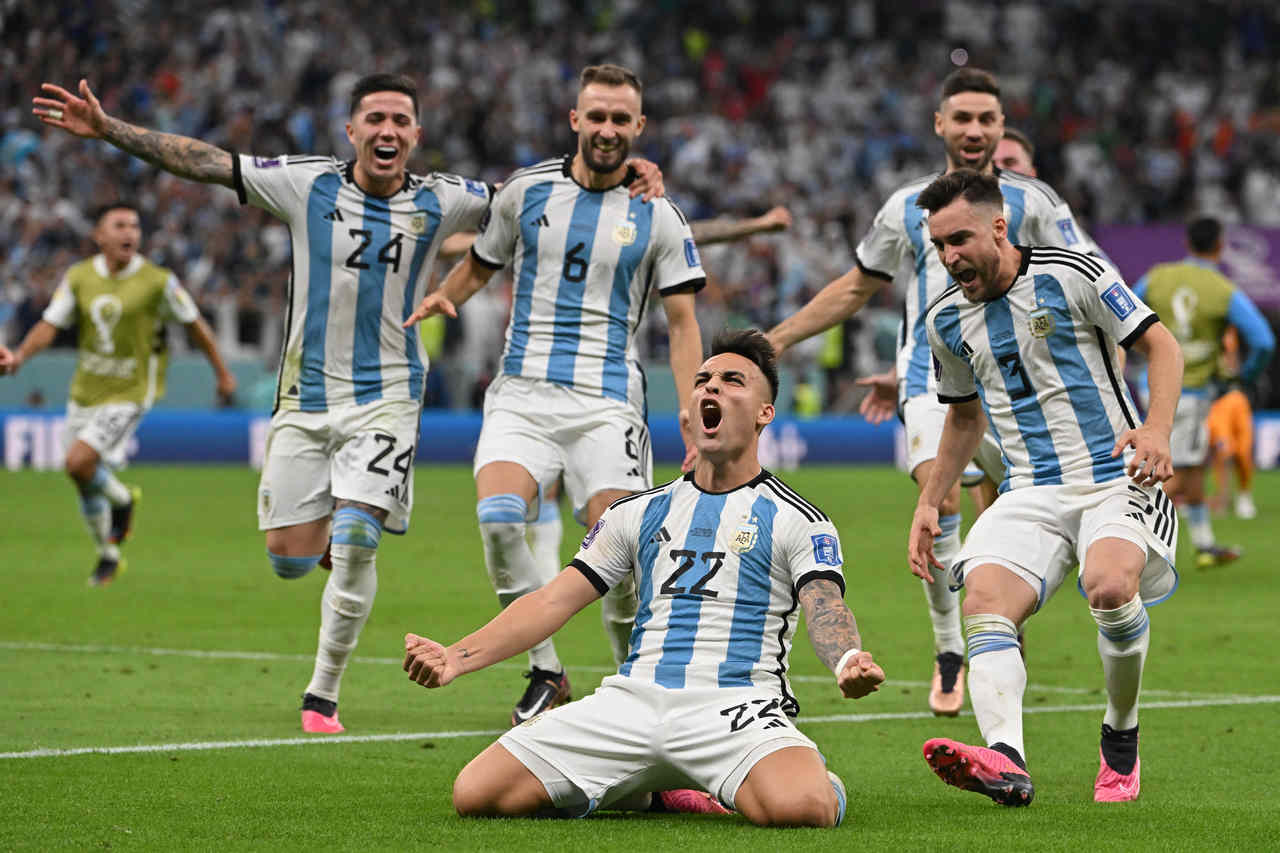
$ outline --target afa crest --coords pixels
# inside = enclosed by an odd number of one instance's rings
[[[613,238],[615,242],[622,246],[628,246],[633,244],[637,237],[637,228],[635,224],[631,222],[627,222],[615,226],[613,230]]]
[[[1029,313],[1029,330],[1034,337],[1040,338],[1044,338],[1048,336],[1053,332],[1055,325],[1053,316],[1049,308],[1041,307]]]
[[[409,229],[415,234],[421,234],[425,232],[427,225],[427,214],[424,212],[419,212],[411,216],[409,222]]]
[[[742,554],[754,547],[758,538],[758,524],[753,520],[745,522],[738,528],[730,544],[730,549],[737,554]]]

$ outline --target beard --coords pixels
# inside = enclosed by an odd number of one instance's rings
[[[948,154],[951,160],[958,166],[969,168],[982,172],[987,169],[993,158],[998,140],[996,142],[988,146],[977,161],[971,161],[962,148],[964,142],[954,145],[948,145]]]
[[[629,141],[620,138],[616,148],[608,152],[601,152],[594,148],[593,137],[583,139],[580,144],[580,150],[585,164],[590,170],[600,173],[608,173],[616,170],[624,163],[629,155]]]

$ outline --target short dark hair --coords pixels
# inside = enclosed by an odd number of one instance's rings
[[[404,74],[374,73],[363,77],[357,81],[351,92],[349,115],[354,116],[359,108],[362,99],[369,94],[386,91],[398,92],[408,95],[412,100],[415,119],[418,115],[419,107],[417,86],[412,78]]]
[[[769,384],[771,393],[770,402],[776,402],[779,385],[776,351],[762,331],[756,328],[735,330],[725,329],[718,333],[712,341],[711,356],[728,353],[742,356],[759,367]]]
[[[994,175],[982,174],[973,169],[963,168],[941,175],[919,193],[915,203],[918,207],[934,213],[951,203],[958,197],[962,197],[971,204],[988,203],[1003,209],[1003,199],[998,180]]]
[[[1216,218],[1209,216],[1202,216],[1194,219],[1187,226],[1187,240],[1189,248],[1194,252],[1202,254],[1212,252],[1218,245],[1222,237],[1223,229],[1222,223]]]
[[[95,227],[100,223],[105,215],[111,211],[120,209],[132,211],[141,218],[141,212],[138,206],[134,202],[122,199],[118,199],[98,206],[93,209],[90,214]]]
[[[1035,147],[1031,140],[1026,134],[1014,128],[1006,126],[1003,133],[1003,138],[1012,140],[1021,146],[1026,152],[1029,160],[1034,161]]]
[[[941,91],[941,100],[944,101],[953,95],[964,92],[975,92],[991,94],[999,100],[1001,92],[998,83],[994,75],[982,69],[965,67],[955,70],[944,79]]]
[[[595,83],[612,86],[630,86],[639,94],[643,95],[643,86],[637,75],[627,68],[613,64],[602,64],[584,67],[580,75],[580,91],[590,84]]]

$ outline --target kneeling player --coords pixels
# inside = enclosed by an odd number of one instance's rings
[[[829,518],[760,466],[757,455],[758,434],[773,418],[778,377],[772,348],[757,330],[722,334],[695,376],[691,410],[698,457],[694,470],[672,483],[616,501],[589,532],[572,564],[545,587],[516,601],[480,630],[447,647],[413,634],[406,635],[405,671],[420,684],[433,688],[528,649],[627,576],[636,579],[639,609],[626,661],[592,696],[546,712],[511,730],[469,763],[454,783],[453,804],[461,815],[584,815],[601,808],[644,808],[652,791],[692,785],[708,792],[758,825],[838,825],[846,809],[844,789],[812,742],[790,720],[799,712],[784,671],[794,633],[796,600],[804,610],[812,644],[847,698],[875,692],[885,675],[861,644],[853,616],[842,601],[843,581],[838,536]]]

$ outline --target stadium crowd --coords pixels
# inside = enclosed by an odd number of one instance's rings
[[[635,68],[644,80],[648,126],[637,152],[663,166],[668,194],[693,218],[755,214],[781,203],[795,216],[790,232],[706,250],[710,284],[698,300],[704,336],[729,323],[768,328],[853,264],[853,248],[885,196],[906,179],[936,170],[939,150],[931,119],[941,78],[960,62],[997,70],[1009,123],[1034,139],[1040,176],[1058,188],[1085,224],[1178,220],[1207,209],[1227,221],[1280,227],[1280,7],[1264,2],[1209,2],[1190,12],[1172,3],[926,1],[906,17],[885,0],[815,3],[694,3],[587,0],[456,2],[428,14],[406,4],[285,0],[264,4],[195,2],[174,7],[147,0],[89,0],[76,4],[10,4],[0,14],[3,122],[0,128],[0,246],[0,335],[13,342],[38,319],[62,271],[89,248],[87,210],[119,195],[135,197],[143,208],[147,256],[176,270],[229,351],[277,359],[288,273],[287,228],[256,209],[240,209],[233,192],[177,180],[104,145],[41,129],[26,107],[44,79],[72,84],[87,67],[106,110],[142,124],[265,155],[297,151],[348,155],[346,94],[356,76],[370,70],[405,71],[420,81],[425,143],[409,166],[414,171],[446,170],[499,182],[512,170],[572,146],[564,121],[578,68],[604,58]],[[869,373],[888,360],[898,307],[889,290],[841,339],[813,341],[793,359],[818,359],[837,376]],[[500,287],[446,329],[439,346],[470,372],[453,383],[452,404],[470,403],[457,389],[484,377],[486,362],[497,361],[506,309]],[[666,360],[658,333],[648,358]]]

